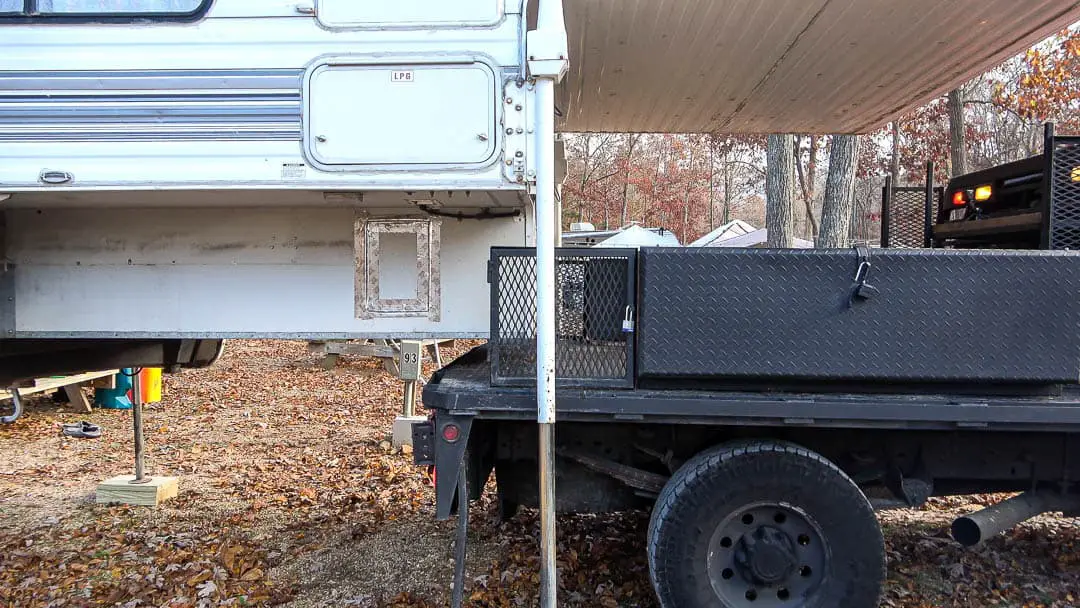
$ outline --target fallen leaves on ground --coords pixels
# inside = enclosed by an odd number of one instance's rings
[[[215,367],[167,376],[165,401],[146,409],[149,474],[180,476],[181,496],[155,509],[94,505],[91,497],[98,481],[132,471],[130,413],[97,409],[93,414],[76,413],[45,398],[32,399],[24,419],[0,429],[0,605],[19,608],[104,606],[185,608],[287,605],[291,607],[432,608],[448,605],[454,522],[433,522],[433,495],[428,474],[387,441],[391,422],[400,409],[401,387],[376,361],[346,358],[334,369],[326,372],[302,342],[230,341],[224,359]],[[1080,604],[1080,531],[1075,520],[1041,517],[974,550],[960,548],[946,536],[950,519],[998,500],[1000,496],[935,499],[924,510],[883,513],[890,569],[882,606],[910,608],[937,606],[1066,607]],[[645,559],[646,512],[559,517],[560,606],[656,608]],[[500,524],[490,496],[473,507],[465,604],[477,608],[515,608],[536,605],[539,587],[538,520],[535,511],[525,510],[510,522]],[[99,441],[61,437],[57,424],[86,418],[106,431]],[[444,360],[470,346],[461,342]]]

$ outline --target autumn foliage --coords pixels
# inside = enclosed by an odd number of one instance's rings
[[[1073,131],[1080,129],[1080,37],[1080,29],[1070,29],[1059,34],[1055,39],[1031,49],[1025,53],[1019,77],[1014,83],[997,83],[994,89],[995,101],[1026,119],[1039,122],[1052,120],[1059,123],[1063,128]]]
[[[575,134],[566,136],[569,175],[563,186],[563,228],[574,222],[592,222],[598,229],[615,228],[631,222],[671,229],[685,244],[732,219],[741,219],[763,228],[765,215],[765,137],[719,134]],[[1061,132],[1080,132],[1080,29],[1072,27],[960,87],[965,125],[963,130],[968,172],[1038,154],[1042,151],[1042,123],[1055,120]],[[874,241],[879,231],[881,188],[893,162],[894,131],[897,135],[897,183],[915,185],[924,182],[927,161],[934,161],[939,184],[951,174],[948,106],[944,96],[929,102],[862,138],[858,161],[851,241]],[[831,138],[827,134],[803,134],[797,137],[796,237],[814,238],[820,216]]]

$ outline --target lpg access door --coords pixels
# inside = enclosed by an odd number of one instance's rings
[[[494,67],[482,57],[343,58],[326,59],[307,70],[305,91],[305,153],[310,163],[324,171],[468,169],[493,163],[499,137],[496,124],[497,79]]]

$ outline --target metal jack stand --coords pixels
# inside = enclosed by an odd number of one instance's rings
[[[174,497],[178,494],[178,478],[166,476],[150,477],[145,474],[145,446],[143,430],[143,418],[142,381],[138,372],[132,378],[132,409],[135,461],[135,476],[127,475],[111,478],[98,485],[95,499],[99,503],[117,503],[150,506],[155,506],[164,501]]]
[[[23,405],[20,393],[18,388],[12,387],[9,389],[13,405],[13,410],[11,415],[0,417],[0,424],[8,424],[13,423],[20,418],[23,412]]]
[[[135,373],[132,378],[132,408],[135,458],[135,478],[128,483],[135,484],[145,484],[153,480],[145,476],[144,453],[145,453],[142,412],[142,382],[141,371]]]

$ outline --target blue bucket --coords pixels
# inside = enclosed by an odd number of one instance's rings
[[[95,390],[94,402],[97,407],[108,409],[115,409],[124,410],[132,408],[132,402],[130,397],[130,393],[133,387],[133,382],[132,375],[135,370],[124,368],[115,377],[116,388],[111,389],[107,388],[99,388]]]

